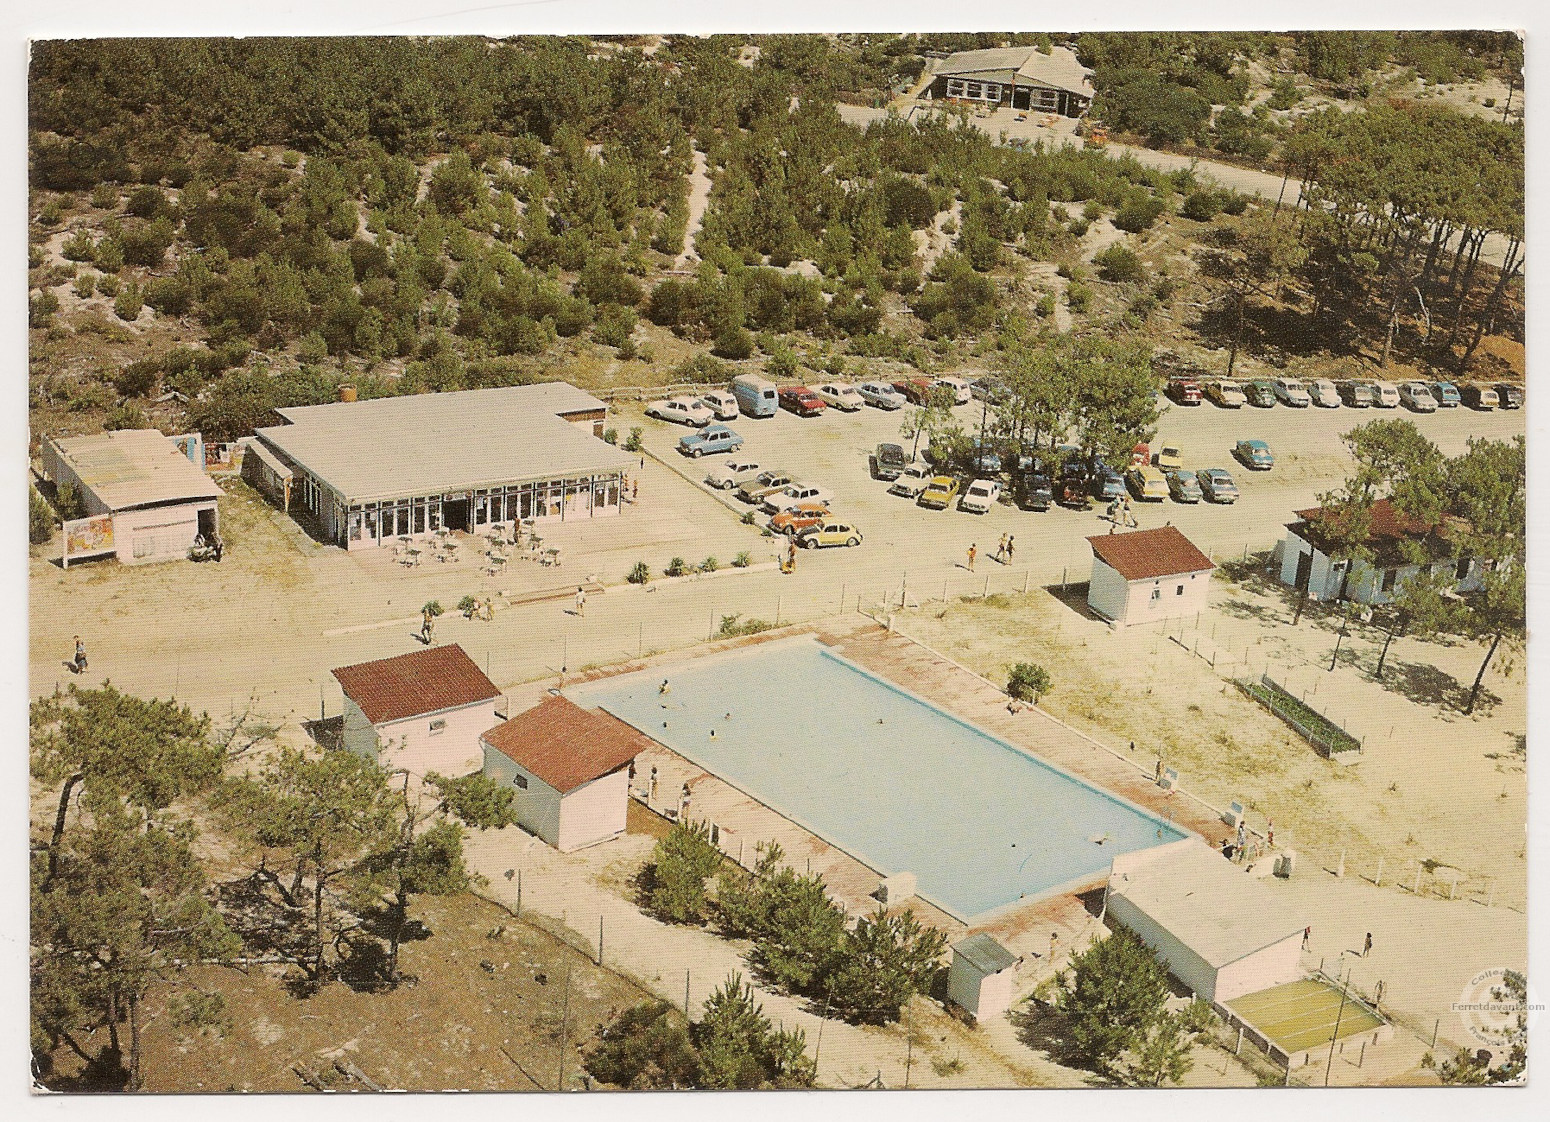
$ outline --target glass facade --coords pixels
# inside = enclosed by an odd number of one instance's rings
[[[437,530],[444,525],[453,530],[478,533],[495,524],[513,521],[564,521],[619,513],[624,482],[622,473],[608,473],[448,493],[442,495],[351,505],[340,529],[341,544],[348,548],[363,548]]]

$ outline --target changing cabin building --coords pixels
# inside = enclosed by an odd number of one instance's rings
[[[1094,555],[1087,602],[1092,612],[1118,627],[1195,615],[1206,607],[1213,562],[1176,528],[1171,526],[1119,534],[1097,535],[1087,538]]]
[[[43,441],[41,450],[42,474],[58,488],[68,485],[79,494],[86,517],[65,522],[63,564],[77,557],[116,556],[125,565],[187,558],[198,536],[210,541],[219,531],[218,500],[224,492],[204,471],[203,442],[195,435],[171,438],[156,430],[114,430],[104,434]]]
[[[629,765],[652,742],[628,725],[600,711],[586,710],[561,696],[554,696],[482,734],[485,776],[515,791],[515,808],[518,824],[560,851],[569,852],[613,838],[625,831],[629,797]]]
[[[1296,511],[1297,522],[1287,524],[1287,534],[1278,547],[1280,580],[1316,600],[1345,599],[1359,603],[1380,605],[1391,601],[1399,588],[1424,570],[1450,575],[1455,592],[1464,593],[1480,590],[1486,564],[1479,558],[1455,556],[1448,540],[1447,523],[1431,527],[1406,515],[1385,498],[1371,505],[1369,534],[1364,545],[1372,560],[1339,560],[1318,527],[1323,507]],[[1421,564],[1404,547],[1405,543],[1420,551]]]
[[[314,520],[319,536],[347,549],[370,548],[444,528],[474,533],[498,523],[569,521],[617,514],[622,506],[624,475],[633,459],[601,439],[607,408],[604,402],[563,381],[543,384],[402,396],[276,410],[286,424],[258,429],[244,461],[244,477],[289,509],[298,503]]]
[[[948,977],[948,998],[976,1020],[983,1020],[1005,1011],[1012,1004],[1015,976],[1021,960],[989,934],[979,933],[968,937],[952,947],[953,954]]]
[[[1079,64],[1074,50],[1053,47],[1048,55],[1040,52],[1035,46],[987,49],[955,53],[940,63],[926,92],[928,98],[983,107],[1007,106],[1016,110],[1079,117],[1087,111],[1093,99],[1092,71]]]
[[[429,772],[457,778],[480,770],[482,763],[481,735],[498,721],[496,709],[501,693],[458,644],[450,644],[332,670],[344,693],[342,745],[390,770],[403,770],[421,779]]]

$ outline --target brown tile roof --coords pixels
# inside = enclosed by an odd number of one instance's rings
[[[628,725],[603,712],[585,710],[562,696],[553,696],[482,734],[481,739],[563,795],[624,766],[653,743]]]
[[[1448,552],[1446,537],[1464,527],[1462,523],[1453,522],[1432,526],[1406,515],[1387,498],[1375,501],[1370,510],[1370,529],[1365,543],[1375,564],[1381,567],[1404,563],[1406,559],[1399,548],[1402,542],[1412,541],[1420,544],[1426,554],[1432,557],[1444,557]],[[1323,552],[1330,553],[1331,548],[1317,521],[1325,508],[1310,508],[1294,512],[1300,521],[1288,524],[1288,528]]]
[[[428,648],[400,656],[339,668],[331,671],[347,695],[359,706],[373,725],[483,702],[500,696],[500,692],[458,644]]]
[[[1118,572],[1127,581],[1158,578],[1180,574],[1215,569],[1214,564],[1174,526],[1110,535],[1097,535],[1087,538],[1096,556]]]

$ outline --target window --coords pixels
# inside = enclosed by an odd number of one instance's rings
[[[1384,569],[1381,585],[1381,591],[1386,593],[1390,592],[1394,589],[1397,577],[1397,569]]]
[[[430,722],[429,727],[429,734],[433,736],[441,734],[445,731],[447,723],[445,719],[437,719]]]
[[[1161,596],[1160,587],[1155,586],[1151,591],[1151,600],[1154,602],[1159,601]]]
[[[1181,583],[1176,586],[1176,595],[1183,596],[1185,589],[1185,585]]]
[[[519,774],[513,777],[513,783],[518,789],[527,790],[529,785],[527,777],[523,775]]]

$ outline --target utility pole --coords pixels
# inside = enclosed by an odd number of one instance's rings
[[[1331,1037],[1329,1054],[1326,1065],[1326,1072],[1324,1084],[1328,1088],[1334,1053],[1347,996],[1349,983],[1347,979],[1342,989],[1342,1000],[1337,1015],[1337,1019]]]
[[[562,1017],[560,1029],[560,1049],[558,1069],[557,1090],[563,1091],[564,1087],[565,1054],[567,1043],[567,1028],[569,992],[571,977],[571,969],[568,965],[566,972],[562,1005]]]

